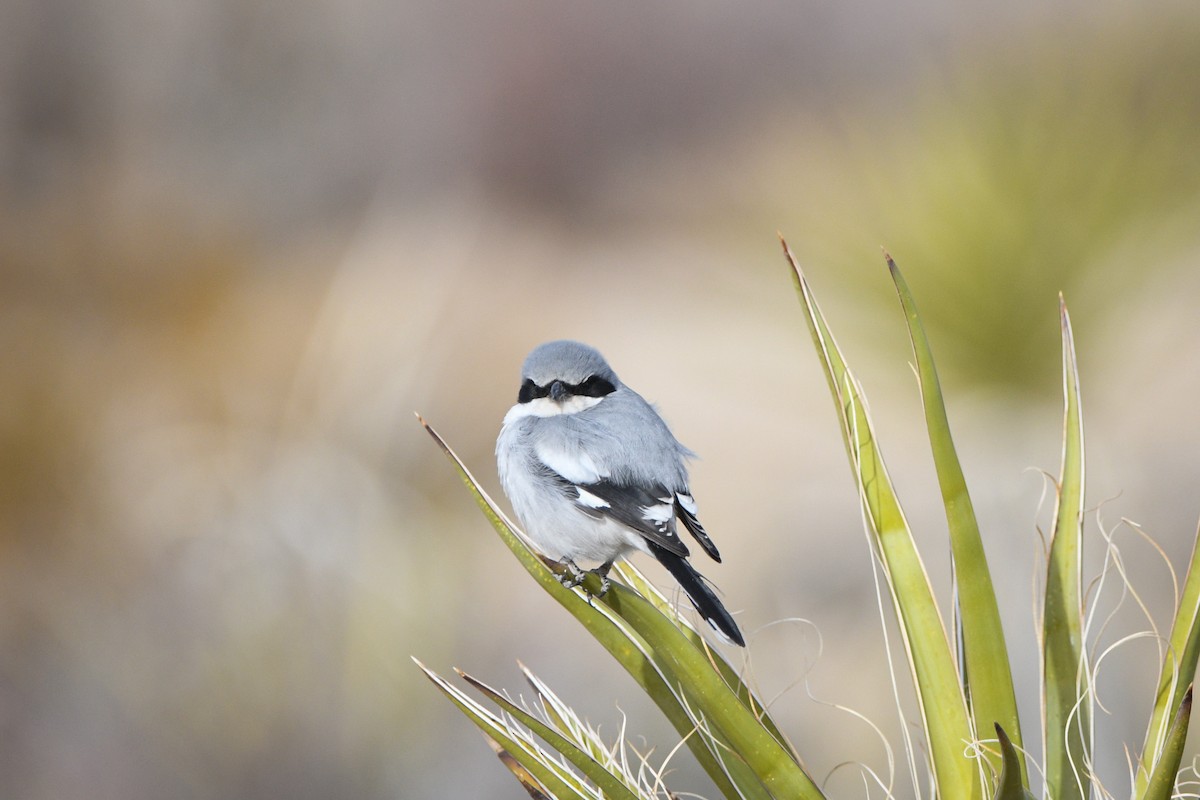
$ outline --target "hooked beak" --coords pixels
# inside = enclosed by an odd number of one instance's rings
[[[560,402],[568,397],[570,393],[565,384],[560,380],[553,380],[548,389],[549,397],[556,402]]]

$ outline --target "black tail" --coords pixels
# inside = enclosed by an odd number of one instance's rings
[[[732,617],[703,578],[687,560],[652,542],[647,542],[653,555],[668,570],[681,586],[697,610],[713,628],[738,646],[745,646],[744,638]]]

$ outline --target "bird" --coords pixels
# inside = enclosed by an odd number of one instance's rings
[[[615,561],[638,551],[652,555],[676,580],[700,614],[724,640],[745,647],[745,640],[735,621],[704,578],[689,562],[689,550],[677,531],[677,520],[711,558],[720,563],[720,553],[698,518],[697,505],[690,491],[686,462],[696,455],[677,440],[653,405],[621,381],[598,350],[577,341],[559,340],[537,345],[523,362],[517,402],[505,415],[495,448],[500,482],[531,543],[545,556],[566,566],[561,582],[568,587],[580,584],[589,571],[601,577],[600,596],[609,589],[608,573]],[[581,570],[578,561],[601,562],[596,569]]]

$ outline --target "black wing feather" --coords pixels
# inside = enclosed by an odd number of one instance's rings
[[[675,494],[662,485],[638,486],[602,480],[594,483],[576,485],[568,482],[575,490],[576,498],[579,491],[584,491],[608,503],[608,506],[596,508],[582,503],[576,504],[582,512],[597,518],[608,517],[637,532],[648,540],[681,557],[687,557],[690,551],[676,533],[674,513],[663,522],[645,518],[645,509],[656,506],[671,505]]]
[[[675,503],[675,511],[684,526],[693,536],[709,556],[719,563],[722,561],[717,548],[699,521],[697,517],[684,507],[676,494]]]

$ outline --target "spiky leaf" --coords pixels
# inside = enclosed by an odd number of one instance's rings
[[[1167,741],[1172,710],[1179,708],[1185,691],[1194,681],[1200,647],[1200,531],[1198,531],[1182,593],[1170,636],[1169,647],[1161,670],[1155,703],[1137,773],[1135,797],[1142,797],[1150,773],[1159,759]]]
[[[484,683],[460,671],[463,678],[495,704],[530,730],[549,745],[552,749],[566,758],[584,774],[610,800],[637,800],[637,795],[616,775],[594,757],[561,733],[518,706]]]
[[[885,467],[861,393],[817,305],[811,289],[785,241],[783,245],[805,313],[808,324],[837,407],[844,438],[869,530],[885,571],[897,615],[925,727],[938,795],[964,799],[981,797],[982,788],[975,765],[964,755],[964,745],[974,739],[951,647],[925,571]]]
[[[1025,788],[1023,776],[1024,761],[1001,725],[997,723],[994,727],[997,735],[1000,747],[999,761],[1000,767],[996,790],[992,800],[1033,800],[1032,794]]]
[[[1091,679],[1083,644],[1083,612],[1081,590],[1082,533],[1084,502],[1083,426],[1079,392],[1079,381],[1070,320],[1065,303],[1059,296],[1063,354],[1064,414],[1064,438],[1061,474],[1057,489],[1057,506],[1049,556],[1042,621],[1045,765],[1047,794],[1055,800],[1084,800],[1088,795],[1092,716],[1089,685]]]
[[[1022,740],[1012,676],[997,600],[973,506],[951,434],[945,405],[931,349],[913,297],[903,276],[892,258],[884,253],[904,311],[916,362],[927,426],[947,520],[956,581],[968,697],[976,731],[986,731],[991,724],[1002,725],[1019,748]],[[991,756],[993,769],[1000,769],[999,757]],[[1025,780],[1024,761],[1019,759],[1021,780]]]
[[[532,785],[534,789],[557,800],[594,800],[576,777],[529,741],[525,740],[504,721],[484,708],[444,679],[414,659],[418,666],[442,693],[452,701],[470,719],[480,728],[498,752],[502,751],[521,766],[522,770],[512,770],[509,762],[502,758],[527,789]]]

